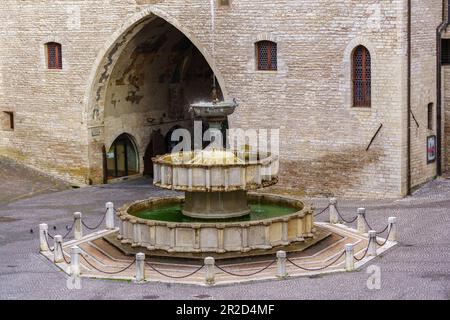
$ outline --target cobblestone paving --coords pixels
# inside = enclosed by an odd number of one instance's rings
[[[1,185],[0,194],[0,204],[10,202],[32,196],[37,194],[41,194],[64,190],[70,188],[68,184],[60,180],[50,178],[44,175],[19,164],[15,163],[8,159],[0,156],[0,181]]]
[[[385,255],[378,258],[371,264],[381,267],[381,290],[369,290],[366,283],[368,279],[367,268],[353,273],[330,274],[319,277],[293,279],[204,288],[186,285],[166,284],[151,284],[137,285],[132,283],[108,280],[82,279],[82,290],[69,290],[66,285],[67,276],[38,253],[37,225],[43,222],[49,223],[51,233],[63,233],[66,225],[71,223],[73,211],[82,211],[88,223],[93,224],[99,219],[104,211],[104,203],[113,200],[117,206],[126,202],[170,193],[152,188],[149,180],[140,179],[107,186],[100,186],[43,194],[3,204],[0,209],[0,299],[149,299],[287,299],[450,299],[450,220],[450,180],[444,179],[433,181],[415,192],[413,196],[404,199],[383,201],[341,200],[339,208],[344,215],[353,216],[359,206],[367,206],[369,222],[377,229],[384,228],[388,216],[397,216],[399,220],[399,232],[400,244]],[[0,175],[1,197],[8,199],[9,190],[5,190],[4,177]],[[326,199],[312,199],[319,210],[326,205]]]

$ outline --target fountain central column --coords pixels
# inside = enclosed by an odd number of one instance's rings
[[[210,219],[219,219],[239,217],[249,214],[250,210],[247,199],[247,191],[238,190],[240,191],[222,192],[185,192],[185,203],[182,211],[184,215],[195,218]]]

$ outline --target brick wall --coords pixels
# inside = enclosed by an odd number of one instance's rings
[[[92,180],[97,183],[101,167],[100,146],[111,140],[102,115],[93,118],[93,108],[98,107],[101,115],[105,106],[105,99],[97,101],[91,97],[103,90],[97,80],[112,73],[106,64],[116,62],[127,43],[117,32],[120,28],[125,33],[132,29],[131,21],[144,10],[152,9],[184,32],[205,55],[216,72],[226,97],[239,99],[240,107],[229,121],[232,127],[281,128],[281,184],[309,194],[317,193],[363,197],[400,196],[405,194],[406,168],[406,0],[318,1],[257,1],[233,0],[230,8],[215,8],[215,35],[211,34],[211,10],[204,0],[181,1],[177,0],[155,1],[92,0],[66,1],[6,0],[0,6],[0,17],[7,22],[0,27],[0,107],[15,109],[17,122],[15,132],[0,132],[0,149],[3,153],[58,176],[80,183]],[[415,11],[417,23],[415,36],[420,44],[414,51],[414,74],[427,74],[422,81],[418,75],[413,81],[419,93],[414,99],[414,111],[422,122],[423,106],[435,99],[425,86],[432,87],[433,77],[432,55],[434,36],[427,26],[430,18],[433,28],[441,7],[435,0],[423,4],[425,15],[419,17],[419,11]],[[373,90],[371,109],[351,108],[351,51],[359,44],[365,45],[372,54]],[[279,68],[277,72],[256,72],[254,42],[266,39],[277,41],[279,51]],[[45,68],[44,44],[50,41],[63,43],[63,71],[50,71]],[[421,132],[414,149],[414,184],[433,176],[432,168],[423,164],[425,153]],[[367,152],[367,146],[381,123],[384,127]],[[79,13],[81,24],[71,19]],[[94,128],[101,133],[93,138]]]
[[[417,124],[411,116],[411,145],[412,187],[417,186],[433,178],[436,174],[436,162],[427,164],[427,137],[431,135],[436,135],[436,28],[442,21],[442,0],[436,0],[428,1],[412,0],[412,66],[411,75],[412,79],[411,106],[412,112],[417,121]],[[427,109],[429,103],[433,103],[432,125],[432,129],[428,129],[428,120]]]

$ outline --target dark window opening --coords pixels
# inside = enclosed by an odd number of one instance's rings
[[[2,113],[1,111],[0,124],[0,128],[3,130],[10,130],[8,131],[14,130],[14,113],[10,111],[3,111]]]
[[[220,7],[229,7],[230,5],[231,0],[218,0],[218,3]]]
[[[427,126],[429,130],[433,130],[433,103],[429,103],[427,109]]]
[[[48,43],[46,44],[47,54],[47,59],[48,69],[62,69],[62,49],[61,44],[51,42],[53,43]]]
[[[277,71],[277,43],[269,41],[261,41],[256,43],[257,57],[257,66],[258,70],[262,70]]]
[[[442,39],[441,54],[442,65],[450,65],[450,39]]]
[[[353,69],[352,73],[353,81],[353,103],[354,107],[371,107],[371,56],[369,50],[363,46],[359,46],[354,50],[352,59],[353,61]]]

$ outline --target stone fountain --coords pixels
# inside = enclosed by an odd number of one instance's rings
[[[161,188],[185,192],[185,197],[158,198],[140,201],[125,206],[117,211],[121,221],[119,238],[122,244],[134,247],[144,247],[151,251],[162,251],[170,253],[205,253],[248,252],[254,250],[266,250],[299,242],[303,242],[314,235],[312,208],[300,201],[273,195],[247,193],[256,190],[276,184],[278,180],[278,157],[273,155],[249,157],[248,153],[242,156],[239,152],[220,148],[205,148],[207,149],[167,154],[154,158],[154,185]],[[191,109],[195,116],[208,123],[210,129],[219,129],[222,123],[238,106],[236,102],[219,101],[213,96],[213,101],[193,104]]]

